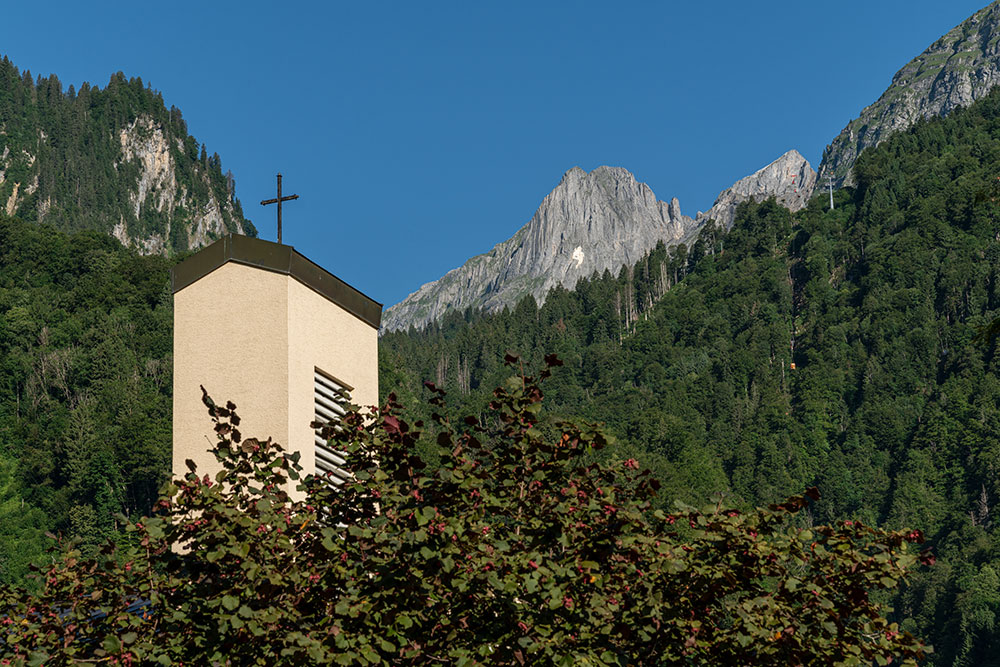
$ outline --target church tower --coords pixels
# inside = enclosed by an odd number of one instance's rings
[[[203,385],[216,403],[235,402],[242,420],[240,428],[245,437],[272,438],[289,451],[300,451],[304,473],[338,472],[341,461],[309,426],[314,419],[325,421],[342,413],[341,404],[376,405],[378,401],[378,335],[382,306],[306,258],[290,246],[233,234],[226,236],[175,266],[170,273],[174,300],[173,475],[182,476],[188,472],[185,459],[196,461],[198,473],[212,476],[220,469],[209,450],[217,441],[198,386]]]

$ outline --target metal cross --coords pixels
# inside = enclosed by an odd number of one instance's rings
[[[282,197],[282,173],[277,173],[277,198],[260,201],[261,205],[277,204],[277,241],[280,245],[282,241],[282,202],[298,199],[298,194]]]

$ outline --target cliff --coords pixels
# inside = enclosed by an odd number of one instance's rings
[[[29,72],[20,73],[7,58],[0,59],[0,215],[46,224],[65,231],[94,229],[114,236],[125,245],[145,254],[165,254],[196,249],[229,232],[256,236],[255,227],[243,215],[231,174],[223,174],[220,157],[211,155],[189,134],[178,108],[166,109],[160,94],[143,85],[142,81],[115,74],[105,89],[83,84],[78,92],[71,86],[65,91],[56,76],[33,80]]]
[[[727,229],[732,226],[736,208],[742,202],[751,199],[761,201],[773,196],[783,206],[794,212],[804,208],[813,194],[817,181],[817,173],[800,153],[794,149],[787,152],[773,162],[739,181],[720,193],[711,209],[707,212],[697,214],[699,224],[713,218],[717,224]]]
[[[652,190],[624,169],[602,166],[588,173],[579,168],[570,169],[551,193],[547,195],[529,222],[512,237],[420,289],[383,313],[383,329],[389,331],[414,326],[420,329],[452,309],[472,308],[494,310],[513,305],[528,293],[541,302],[552,287],[561,284],[572,289],[580,278],[606,270],[617,272],[623,264],[632,264],[658,242],[675,243],[694,228],[695,220],[682,214],[676,198],[669,203],[657,200]]]
[[[857,119],[852,120],[825,150],[819,172],[819,183],[825,183],[830,176],[836,185],[854,185],[851,167],[865,148],[879,144],[894,133],[909,128],[921,119],[947,114],[959,106],[966,107],[984,96],[1000,82],[1000,2],[993,2],[947,33],[895,74],[889,87],[875,103],[865,108]]]
[[[490,311],[513,305],[528,293],[542,304],[549,290],[559,284],[572,290],[579,279],[608,270],[615,274],[625,265],[631,266],[661,241],[668,246],[693,242],[700,228],[711,219],[727,228],[731,226],[737,204],[748,199],[763,200],[773,196],[784,206],[796,211],[806,205],[816,183],[816,173],[798,152],[793,150],[723,191],[708,212],[698,214],[696,220],[683,214],[676,197],[668,203],[657,199],[652,190],[623,168],[602,166],[589,173],[573,167],[541,204],[529,222],[512,237],[421,288],[383,314],[383,331],[424,327],[451,310],[471,308]]]

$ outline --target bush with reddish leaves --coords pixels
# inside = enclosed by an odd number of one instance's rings
[[[608,442],[598,427],[540,419],[541,383],[559,361],[551,356],[539,379],[520,376],[496,391],[485,422],[471,417],[454,424],[438,413],[433,444],[441,464],[431,471],[414,452],[425,435],[421,424],[408,424],[392,397],[382,409],[350,413],[326,433],[346,457],[354,480],[338,488],[317,477],[300,478],[298,459],[273,442],[242,438],[233,404],[221,407],[204,397],[220,437],[215,452],[224,468],[213,480],[192,472],[168,485],[152,516],[133,526],[136,547],[107,549],[87,560],[69,545],[41,573],[41,592],[0,589],[3,664],[67,664],[102,661],[112,664],[396,664],[436,662],[462,664],[914,664],[929,649],[891,622],[873,592],[895,590],[918,561],[931,559],[910,546],[923,540],[919,531],[886,531],[851,522],[808,528],[797,527],[790,517],[818,497],[814,491],[750,513],[721,505],[663,513],[650,505],[658,485],[634,460],[597,464],[590,452]],[[434,410],[444,413],[444,392],[430,385]],[[301,500],[286,493],[297,482],[305,494]]]

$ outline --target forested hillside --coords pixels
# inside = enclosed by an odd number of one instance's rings
[[[426,379],[448,389],[466,410],[481,414],[493,387],[504,378],[503,353],[511,349],[536,366],[546,352],[555,352],[567,362],[548,386],[549,407],[570,415],[604,421],[619,440],[616,454],[636,456],[665,482],[661,502],[700,500],[717,490],[746,505],[765,503],[815,484],[823,495],[810,520],[856,517],[892,527],[907,525],[927,531],[940,560],[896,601],[903,624],[935,645],[935,665],[987,665],[1000,651],[995,623],[1000,607],[1000,551],[994,517],[1000,496],[1000,399],[995,342],[976,340],[977,331],[1000,313],[1000,93],[994,93],[973,107],[919,125],[862,155],[856,166],[857,189],[838,192],[835,211],[828,211],[821,196],[795,215],[771,202],[742,205],[732,231],[724,236],[710,227],[692,248],[659,249],[630,269],[580,282],[575,291],[555,289],[540,310],[530,298],[497,315],[453,314],[426,331],[386,334],[381,342],[381,386],[413,406]]]
[[[90,229],[117,236],[123,243],[146,253],[166,254],[200,247],[229,231],[256,236],[254,225],[244,217],[231,174],[222,172],[221,159],[190,135],[178,108],[167,109],[161,95],[143,84],[140,78],[127,79],[120,73],[114,75],[104,89],[84,83],[78,91],[71,85],[65,90],[56,75],[34,79],[29,71],[21,72],[5,57],[0,60],[0,215],[45,223],[67,232]]]
[[[167,258],[142,257],[123,248],[114,238],[91,231],[68,235],[36,224],[0,219],[0,581],[20,580],[30,559],[38,556],[47,543],[42,533],[49,530],[82,537],[90,547],[107,537],[120,537],[117,513],[135,516],[148,512],[170,467],[172,315]]]
[[[492,390],[510,374],[502,360],[507,350],[521,354],[530,372],[552,351],[566,362],[546,385],[548,411],[604,422],[618,440],[608,455],[636,458],[664,482],[659,503],[703,500],[716,491],[744,507],[767,503],[816,485],[823,496],[804,521],[822,523],[853,517],[892,528],[906,526],[926,530],[939,558],[895,603],[902,625],[933,643],[935,665],[987,665],[1000,651],[995,619],[1000,611],[1000,537],[995,520],[1000,493],[1000,388],[995,342],[976,335],[1000,314],[1000,92],[971,107],[919,125],[861,156],[855,168],[858,188],[839,191],[833,212],[819,196],[795,215],[773,202],[743,204],[728,234],[710,224],[692,247],[658,248],[635,266],[551,291],[541,309],[529,298],[498,314],[453,313],[423,332],[391,333],[381,339],[380,386],[416,409],[425,379],[449,389],[456,415],[485,414]],[[127,251],[89,216],[90,205],[123,215],[113,169],[93,164],[94,182],[79,185],[79,210],[13,198],[20,220],[0,215],[0,580],[21,580],[28,561],[42,553],[45,529],[78,535],[89,549],[105,536],[123,540],[117,516],[146,513],[170,465],[171,305],[165,258]],[[60,102],[44,108],[45,85],[17,79],[34,97],[17,102],[0,96],[0,115],[15,109],[88,109],[89,118],[106,112],[120,131],[148,111],[157,130],[157,97],[138,82],[115,81],[83,106],[80,93],[59,94]],[[71,172],[47,176],[38,157],[6,169],[0,200],[38,175],[37,193],[49,177],[58,203],[75,187]],[[42,135],[14,134],[15,116],[5,116],[6,140],[49,145]],[[179,117],[165,111],[183,146],[191,146]],[[197,157],[196,163],[222,174],[218,159]]]

